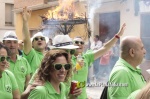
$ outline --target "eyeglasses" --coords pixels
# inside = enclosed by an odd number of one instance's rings
[[[74,43],[78,45],[80,42],[80,45],[84,45],[84,42],[82,41],[74,41]]]
[[[72,67],[71,66],[70,64],[53,64],[55,70],[59,70],[63,67],[66,69],[64,70],[68,70]]]
[[[2,62],[6,60],[9,61],[10,59],[10,57],[0,56],[0,62]]]
[[[66,50],[66,52],[71,54],[71,55],[75,54],[75,50],[73,49],[69,50]]]
[[[35,37],[34,39],[35,41],[42,40],[40,41],[45,41],[45,38],[43,37],[37,38],[39,37]]]

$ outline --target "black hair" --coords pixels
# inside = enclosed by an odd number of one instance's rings
[[[99,40],[99,36],[97,35],[93,36]]]
[[[9,47],[7,47],[1,43],[0,44],[0,49],[4,48],[7,52],[8,56],[10,56],[10,52],[11,53],[9,49],[7,48]]]

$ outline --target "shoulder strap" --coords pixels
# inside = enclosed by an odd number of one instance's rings
[[[108,86],[105,86],[102,93],[100,97],[100,99],[107,99],[107,94]]]
[[[9,76],[9,73],[6,71],[5,71],[8,76]]]

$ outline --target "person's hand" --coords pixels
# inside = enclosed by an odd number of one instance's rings
[[[24,92],[22,93],[21,98],[22,99],[28,99],[28,97],[31,91],[37,87],[38,86],[42,86],[44,83],[40,81],[34,81],[33,84],[29,84]]]
[[[8,69],[10,66],[9,62],[6,62],[5,69]]]
[[[74,90],[72,95],[75,96],[79,96],[82,92],[82,88],[77,88],[76,86],[75,90]]]
[[[82,92],[82,88],[77,88],[77,86],[73,92],[73,94],[69,94],[69,99],[78,99],[78,97]]]
[[[73,70],[74,74],[75,73],[79,72],[77,71],[83,68],[82,67],[84,66],[84,60],[80,60],[82,61],[78,61],[74,69]]]
[[[119,37],[123,35],[126,25],[126,23],[124,23],[121,28],[119,32],[117,34]]]
[[[22,15],[23,21],[27,22],[29,19],[31,15],[31,10],[28,10],[27,7],[24,7],[22,13]]]
[[[41,81],[37,80],[32,83],[34,84],[31,84],[30,91],[31,91],[37,87],[35,86],[41,86],[45,84]]]
[[[78,62],[81,67],[81,69],[84,65],[84,60],[80,60],[82,61],[78,61]]]

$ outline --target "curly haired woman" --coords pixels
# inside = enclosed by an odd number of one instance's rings
[[[61,82],[67,82],[71,75],[72,69],[72,67],[70,63],[70,58],[69,60],[68,55],[65,51],[61,50],[51,50],[48,52],[47,53],[42,61],[41,65],[35,78],[35,80],[39,80],[43,82],[45,84],[42,86],[38,86],[34,89],[31,92],[28,98],[29,99],[67,99],[68,95],[68,92],[66,86]],[[76,98],[75,95],[74,98]],[[73,99],[73,97],[70,98]]]

